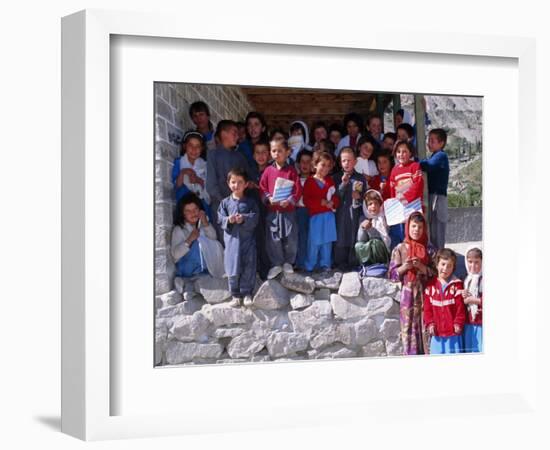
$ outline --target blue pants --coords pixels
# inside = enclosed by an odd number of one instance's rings
[[[197,239],[192,244],[189,251],[181,258],[176,262],[176,275],[182,277],[191,277],[198,274],[203,273],[208,273],[208,272],[200,253],[199,243]]]
[[[309,231],[309,220],[310,222],[309,214],[307,208],[303,207],[298,207],[296,210],[296,216],[298,224],[298,247],[296,261],[296,267],[300,268],[304,268],[307,255],[307,247]]]
[[[481,352],[483,349],[483,342],[482,325],[477,325],[467,324],[464,326],[463,341],[463,352]]]
[[[430,354],[436,354],[461,353],[461,336],[456,335],[454,336],[446,337],[432,336],[430,344]]]
[[[326,268],[330,269],[332,264],[332,242],[327,243],[318,245],[313,244],[308,240],[308,248],[307,257],[305,263],[305,269],[308,271],[312,271],[317,267],[322,268]]]
[[[245,271],[241,274],[236,276],[232,276],[228,277],[228,283],[230,291],[232,295],[237,297],[241,297],[252,294],[255,284],[256,277],[256,273],[249,270],[250,271]]]

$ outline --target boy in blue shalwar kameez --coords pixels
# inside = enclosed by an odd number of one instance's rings
[[[255,200],[244,194],[248,181],[247,173],[244,169],[238,168],[229,171],[227,179],[231,194],[222,200],[218,209],[218,220],[224,235],[225,250],[224,255],[225,270],[228,277],[229,289],[233,297],[230,305],[235,307],[240,305],[242,296],[244,298],[244,306],[250,306],[253,302],[252,297],[256,276],[256,264],[257,258],[255,229],[258,224],[259,216],[259,210]]]

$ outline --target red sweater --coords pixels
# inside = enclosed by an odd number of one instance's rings
[[[281,169],[277,168],[276,164],[274,161],[273,164],[265,168],[259,183],[260,191],[262,193],[262,197],[268,204],[269,211],[274,211],[287,212],[294,211],[297,203],[302,194],[302,188],[299,175],[294,167],[286,163]],[[276,178],[282,178],[294,181],[294,187],[291,196],[288,198],[289,204],[286,208],[281,207],[279,202],[274,205],[267,201],[273,195]]]
[[[397,192],[403,192],[405,198],[409,203],[418,198],[422,200],[423,196],[424,182],[420,165],[418,162],[409,162],[408,164],[404,165],[399,164],[392,169],[390,176],[390,191],[392,199],[396,197]]]
[[[327,200],[327,194],[330,188],[335,186],[333,179],[329,176],[325,177],[324,181],[325,183],[323,187],[319,187],[318,182],[312,175],[305,181],[303,193],[303,201],[308,210],[309,215],[311,216],[327,212],[333,212],[333,210],[320,204],[323,199]],[[341,201],[335,191],[331,199],[334,205],[334,210],[338,207]]]
[[[448,337],[456,335],[454,331],[454,324],[458,325],[461,331],[457,334],[461,334],[465,321],[465,308],[461,291],[463,287],[462,281],[458,279],[451,280],[445,288],[443,293],[441,289],[441,284],[436,276],[428,282],[424,291],[424,322],[427,329],[433,323],[435,326],[435,335],[441,337]]]
[[[384,201],[391,197],[390,182],[389,178],[388,176],[385,180],[384,190],[379,189],[382,182],[382,176],[380,175],[375,175],[369,182],[369,188],[374,189],[380,192]]]

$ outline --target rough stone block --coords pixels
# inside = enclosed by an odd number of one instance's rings
[[[330,297],[331,293],[330,289],[326,288],[320,288],[315,290],[314,295],[314,299],[317,300],[323,300],[330,301]]]
[[[390,340],[386,340],[385,344],[386,348],[386,351],[389,356],[402,356],[403,354],[403,347],[402,342],[400,336],[396,339]]]
[[[188,300],[185,300],[182,304],[182,310],[183,314],[190,315],[194,314],[195,312],[200,311],[205,304],[206,304],[202,298],[201,296],[196,296]]]
[[[265,336],[259,336],[252,331],[248,331],[232,339],[227,348],[227,350],[231,358],[249,358],[262,350],[265,346],[266,340]]]
[[[182,303],[175,305],[171,306],[167,306],[157,311],[157,318],[171,318],[180,315],[184,315],[185,313],[184,312],[183,303]]]
[[[338,293],[340,296],[351,297],[356,297],[360,295],[362,286],[360,278],[358,272],[348,272],[343,275],[339,288]]]
[[[172,290],[168,292],[160,295],[161,296],[157,296],[161,301],[163,306],[172,306],[182,302],[183,300],[182,296],[177,291],[173,290]]]
[[[232,296],[228,289],[228,284],[226,279],[222,279],[214,278],[208,275],[197,278],[195,282],[195,291],[200,293],[206,301],[211,304],[215,304],[223,302],[227,300]]]
[[[170,275],[168,274],[155,274],[155,293],[156,295],[160,295],[169,291],[172,289],[172,280]]]
[[[400,319],[386,318],[383,322],[380,328],[380,331],[385,340],[394,340],[399,338],[400,334]]]
[[[155,144],[155,158],[156,162],[163,161],[167,164],[169,164],[171,168],[175,159],[179,156],[180,152],[180,146],[169,143],[167,139],[162,141],[157,141]],[[164,181],[171,181],[171,177],[167,178],[161,177],[159,172],[157,175],[157,179],[160,179]]]
[[[357,356],[357,351],[350,349],[346,347],[341,344],[336,344],[321,350],[314,349],[307,352],[310,359],[325,359],[348,358]]]
[[[292,356],[298,352],[306,350],[309,344],[308,336],[304,333],[274,332],[268,338],[266,344],[269,354],[272,358],[276,358]]]
[[[198,311],[191,316],[185,315],[180,316],[173,319],[172,327],[170,331],[179,341],[186,342],[191,342],[197,340],[203,336],[206,335],[210,322],[202,312]]]
[[[317,349],[326,347],[337,342],[348,345],[351,345],[354,339],[354,325],[349,323],[342,322],[338,323],[333,323],[327,326],[319,328],[315,331],[310,339],[310,344],[312,348]]]
[[[172,107],[165,101],[161,98],[157,96],[156,101],[156,113],[165,119],[170,122],[174,122],[174,116]]]
[[[284,274],[281,280],[281,284],[288,289],[294,291],[305,294],[311,294],[315,289],[315,281],[312,277],[302,275],[298,273],[294,273],[290,274],[284,273]]]
[[[295,332],[311,333],[313,329],[325,326],[333,320],[333,315],[330,302],[321,300],[322,301],[314,301],[311,306],[302,311],[292,311],[288,313],[288,316]]]
[[[309,306],[313,303],[314,299],[314,296],[312,295],[303,294],[299,293],[291,297],[290,302],[292,308],[295,309],[299,309],[304,308]]]
[[[185,285],[185,279],[181,277],[175,277],[174,281],[174,285],[175,289],[178,293],[183,294]]]
[[[354,324],[354,340],[353,344],[356,345],[362,346],[380,337],[378,327],[375,321],[369,318],[364,318]]]
[[[250,316],[250,313],[242,307],[236,308],[232,307],[227,303],[221,303],[223,304],[209,305],[205,306],[202,311],[211,320],[215,327],[218,327],[226,325],[239,324],[246,324]]]
[[[156,140],[167,140],[166,123],[165,119],[161,118],[163,117],[157,115],[156,118],[155,122],[156,126]]]
[[[377,340],[366,345],[362,347],[362,351],[363,355],[369,357],[373,357],[386,356],[386,350],[385,345],[383,340]]]
[[[390,297],[383,297],[379,298],[375,298],[371,299],[368,303],[366,312],[369,317],[380,315],[384,315],[390,311],[394,305],[394,300]]]
[[[253,306],[256,308],[268,310],[282,309],[288,306],[290,301],[290,295],[288,290],[275,280],[268,280],[262,284],[260,288],[254,297]]]
[[[343,297],[337,294],[331,294],[331,298],[330,303],[335,315],[343,319],[352,319],[366,316],[367,312],[367,301],[361,297]]]
[[[254,320],[251,327],[263,330],[280,331],[291,331],[292,327],[289,317],[289,313],[287,311],[271,310],[255,310],[252,312]]]
[[[387,296],[389,291],[393,294],[395,290],[394,284],[387,279],[381,278],[368,277],[363,279],[362,283],[363,283],[364,294],[367,299],[379,298],[380,297]]]
[[[320,272],[322,273],[316,273],[311,276],[315,281],[315,286],[318,288],[327,288],[331,290],[338,290],[343,276],[342,272],[330,272],[326,273]]]
[[[230,327],[222,327],[218,328],[214,331],[213,336],[217,339],[230,338],[234,338],[242,334],[246,331],[247,331],[246,328],[242,327],[234,327],[228,326]]]
[[[171,341],[167,343],[165,353],[166,360],[168,364],[180,364],[193,361],[194,360],[202,360],[207,359],[214,360],[219,358],[223,351],[223,346],[218,343],[199,344],[197,343],[185,343],[177,341]]]

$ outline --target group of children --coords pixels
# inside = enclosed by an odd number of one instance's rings
[[[480,351],[482,347],[481,320],[482,314],[481,249],[470,249],[466,256],[469,275],[465,283],[453,277],[457,257],[452,250],[444,248],[447,210],[448,159],[444,149],[448,137],[443,129],[430,130],[428,141],[431,157],[419,162],[414,145],[414,129],[409,123],[399,123],[395,133],[382,134],[380,116],[369,117],[365,131],[359,114],[351,113],[344,118],[345,137],[336,126],[314,125],[310,136],[304,121],[292,122],[288,135],[278,128],[267,135],[267,124],[261,113],[252,112],[247,115],[244,134],[235,121],[219,121],[214,134],[206,104],[197,101],[190,107],[190,116],[198,128],[185,133],[181,155],[175,162],[172,177],[178,203],[172,239],[172,251],[178,275],[187,277],[215,271],[216,255],[223,255],[224,269],[232,296],[231,306],[250,306],[257,272],[262,279],[273,279],[281,273],[328,271],[334,268],[344,271],[361,270],[361,276],[387,277],[402,284],[400,313],[403,354]],[[422,172],[427,172],[430,215],[429,225],[421,210],[413,212],[404,224],[386,225],[384,201],[395,198],[405,207],[419,200],[423,203],[424,181]],[[201,115],[202,132],[195,119]]]

